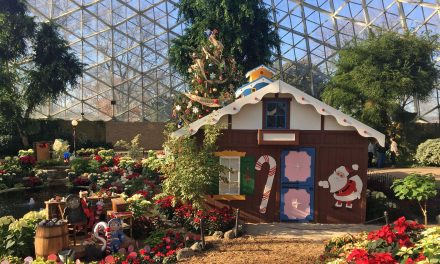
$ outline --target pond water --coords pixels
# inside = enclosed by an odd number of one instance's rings
[[[7,215],[11,215],[16,219],[21,217],[25,214],[30,211],[38,211],[45,208],[44,202],[50,199],[55,197],[57,195],[62,196],[66,196],[69,194],[78,194],[79,189],[73,188],[70,189],[64,186],[57,186],[55,187],[48,187],[40,189],[30,190],[18,190],[0,194],[0,217]],[[34,204],[30,205],[29,202],[32,197],[35,202]]]

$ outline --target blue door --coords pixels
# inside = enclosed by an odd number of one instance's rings
[[[283,151],[281,157],[281,193],[280,216],[280,221],[290,221],[307,222],[313,220],[314,184],[315,154],[315,148],[298,148],[300,149],[286,150]]]

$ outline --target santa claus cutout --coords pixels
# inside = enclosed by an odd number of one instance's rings
[[[319,181],[318,185],[324,188],[330,188],[330,193],[332,193],[336,201],[335,206],[337,207],[341,207],[345,201],[345,208],[352,208],[352,200],[360,199],[363,186],[361,178],[357,175],[357,171],[359,166],[357,164],[353,164],[351,168],[346,166],[340,166],[329,176],[328,181]]]

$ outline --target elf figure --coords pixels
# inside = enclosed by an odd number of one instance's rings
[[[80,191],[79,194],[79,196],[81,200],[81,205],[85,214],[87,218],[87,226],[88,228],[92,228],[95,220],[94,213],[94,211],[89,207],[89,203],[87,202],[88,192],[86,191]]]
[[[357,174],[359,166],[357,164],[353,164],[351,168],[344,166],[339,167],[329,176],[328,181],[319,181],[317,185],[326,188],[330,188],[330,193],[332,193],[336,201],[335,206],[337,207],[341,207],[345,201],[345,208],[352,208],[352,200],[360,199],[363,186],[362,180]]]
[[[100,220],[103,213],[104,205],[104,203],[102,199],[98,199],[100,200],[96,203],[95,222],[101,221]]]

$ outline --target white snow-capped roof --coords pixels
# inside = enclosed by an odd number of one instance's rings
[[[271,93],[280,93],[291,94],[298,103],[304,105],[312,105],[319,114],[333,116],[341,126],[349,126],[354,127],[361,136],[375,138],[381,146],[385,146],[385,135],[338,110],[311,96],[292,86],[282,81],[275,81],[247,96],[238,99],[221,109],[215,110],[210,114],[176,131],[172,135],[175,137],[187,136],[195,134],[200,128],[206,124],[216,124],[222,116],[229,115],[234,115],[240,112],[240,109],[244,106],[250,104],[255,104],[261,101],[264,96]]]

